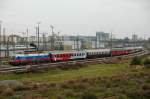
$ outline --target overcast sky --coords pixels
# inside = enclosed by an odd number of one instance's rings
[[[150,36],[150,0],[0,0],[0,18],[3,22],[3,26],[7,28],[7,33],[11,34],[12,32],[17,34],[20,32],[26,31],[27,26],[30,30],[30,34],[35,35],[35,29],[36,23],[40,21],[41,22],[40,29],[41,32],[50,32],[50,24],[54,25],[56,33],[60,30],[61,34],[76,35],[95,35],[95,32],[98,31],[110,32],[111,31],[118,37],[130,36],[134,33],[135,33],[143,37],[146,35],[146,37]]]

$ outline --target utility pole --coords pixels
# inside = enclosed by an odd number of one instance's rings
[[[58,50],[60,50],[60,48],[61,44],[60,46],[61,41],[59,36],[60,32],[58,32],[58,38],[57,36],[58,46]]]
[[[6,30],[7,29],[3,28],[3,44],[5,47],[6,43],[6,38],[5,34]],[[6,54],[6,50],[5,53],[5,58],[7,55]]]
[[[43,39],[43,50],[46,51],[47,50],[47,46],[46,41],[47,43],[46,38],[46,34],[48,33],[42,33]]]
[[[26,44],[27,49],[29,50],[28,47],[29,43],[28,42],[28,29],[27,27],[26,34],[27,32]]]
[[[79,50],[79,37],[78,35],[76,39],[77,43],[77,50]]]
[[[136,36],[134,32],[133,34],[133,46],[135,49],[136,45]]]
[[[45,34],[43,32],[43,51],[45,51]]]
[[[1,34],[2,24],[1,26],[2,22],[0,19],[0,68],[1,66]]]
[[[54,35],[55,37],[54,30],[54,26],[50,25],[51,29],[52,29],[52,33],[51,42],[51,50],[55,50],[54,49],[55,45],[54,47],[55,40]]]
[[[7,52],[7,57],[9,57],[9,37],[10,37],[9,35],[6,43],[7,43],[7,49],[6,54]]]
[[[39,48],[40,44],[39,46],[40,40],[39,42],[40,38],[39,40],[39,33],[40,35],[39,30],[40,32],[39,25],[42,23],[38,22],[37,25],[38,23],[37,30],[38,42],[38,46],[37,50],[39,51]]]
[[[110,46],[111,56],[112,58],[112,49],[113,45],[112,44],[113,40],[112,35],[112,31],[111,34],[110,41],[111,39]]]
[[[5,46],[6,42],[6,35],[5,37],[6,30],[7,29],[3,28],[3,41]]]
[[[36,32],[35,39],[36,51],[38,51],[37,42],[37,37],[38,39],[37,33],[38,35],[37,31],[37,27],[35,27],[36,31],[34,32]]]
[[[15,53],[15,43],[14,38],[14,34],[12,33],[11,41],[12,39],[11,43],[12,42],[13,54]]]

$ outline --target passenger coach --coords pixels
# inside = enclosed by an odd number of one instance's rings
[[[110,55],[110,49],[93,49],[91,50],[86,50],[87,56],[87,58],[96,58],[105,57],[109,57]]]
[[[85,59],[86,57],[86,52],[84,51],[60,51],[56,52],[50,52],[49,55],[51,62],[63,61],[74,60]]]

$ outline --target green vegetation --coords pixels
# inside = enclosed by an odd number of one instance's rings
[[[150,68],[150,58],[146,58],[144,61],[144,66],[148,68]]]
[[[125,62],[127,63],[110,64],[105,64],[93,65],[82,68],[76,69],[64,70],[56,69],[52,69],[46,72],[33,73],[21,74],[4,74],[0,75],[0,80],[6,80],[10,79],[12,80],[29,81],[37,81],[41,82],[41,81],[58,82],[63,81],[76,78],[84,76],[82,77],[90,77],[101,76],[99,75],[104,76],[111,76],[115,74],[127,71],[128,70],[127,66],[128,67],[129,62]]]
[[[5,88],[0,86],[0,99],[10,98],[15,99],[41,99],[45,98],[52,99],[150,99],[150,69],[144,68],[144,66],[130,66],[131,61],[124,61],[114,64],[104,64],[92,65],[81,68],[72,68],[68,70],[56,69],[52,69],[45,72],[34,73],[24,74],[6,74],[0,75],[0,80],[5,80],[9,79],[16,80],[23,82],[23,86],[17,87],[16,88],[12,87],[13,88],[6,86]],[[2,90],[2,89],[8,89],[3,91]],[[136,68],[139,67],[141,68]]]
[[[131,65],[141,65],[142,63],[142,59],[139,57],[134,57],[132,61],[131,60]]]

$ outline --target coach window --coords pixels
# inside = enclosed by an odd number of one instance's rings
[[[81,52],[80,55],[81,56],[82,56]]]

